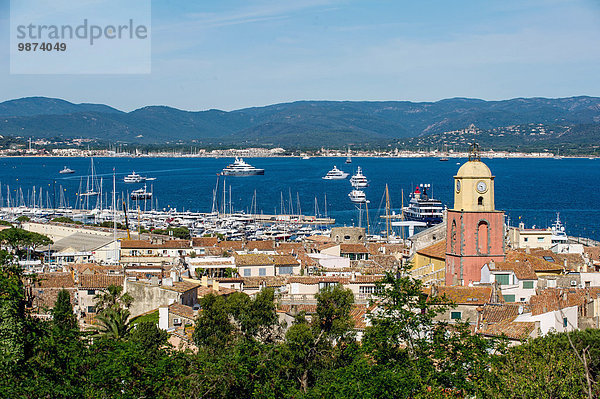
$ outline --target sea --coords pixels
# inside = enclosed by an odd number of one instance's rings
[[[372,233],[385,230],[385,189],[387,184],[392,211],[398,213],[402,204],[408,203],[410,193],[420,184],[431,184],[430,194],[451,208],[453,200],[453,177],[465,159],[450,158],[446,163],[434,158],[352,158],[352,163],[346,165],[345,158],[316,157],[308,159],[290,157],[250,158],[244,159],[255,167],[265,169],[264,176],[234,177],[216,176],[224,167],[233,162],[234,158],[185,158],[112,157],[93,159],[95,171],[103,181],[104,201],[110,203],[113,171],[116,176],[116,193],[122,198],[144,185],[123,183],[123,176],[133,172],[157,179],[147,183],[147,190],[154,192],[154,201],[141,205],[146,208],[171,209],[209,212],[215,208],[229,210],[270,214],[298,214],[327,216],[335,219],[337,225],[367,225],[367,213],[364,206],[360,210],[347,198],[351,188],[349,180],[323,180],[322,176],[335,166],[351,174],[360,166],[371,183],[365,190],[368,200],[368,222]],[[483,160],[490,168],[495,178],[495,209],[504,210],[512,226],[522,222],[528,227],[549,228],[559,213],[568,235],[600,240],[600,159],[579,158],[575,159],[500,158]],[[76,207],[79,190],[85,190],[87,177],[91,172],[91,158],[10,157],[0,158],[0,205],[6,206],[8,189],[13,202],[18,199],[32,205],[34,186],[37,205],[40,201],[40,187],[43,205],[58,205],[61,201]],[[62,175],[58,172],[66,166],[75,170],[74,174]]]

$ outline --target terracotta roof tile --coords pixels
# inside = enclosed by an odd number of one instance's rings
[[[528,312],[531,310],[527,304],[499,304],[495,303],[493,304],[485,304],[483,307],[482,321],[486,323],[496,323],[504,321],[513,321],[519,314],[519,308],[521,308],[523,312]]]
[[[537,276],[531,263],[527,261],[506,261],[504,262],[492,262],[488,263],[490,270],[495,271],[513,271],[519,280],[537,280]]]
[[[340,253],[344,254],[357,253],[369,253],[368,249],[362,244],[340,244]]]
[[[293,256],[289,255],[271,255],[270,257],[275,265],[291,265],[295,266],[299,265],[299,263],[297,259]]]
[[[218,238],[216,237],[193,237],[192,240],[192,246],[195,247],[213,247],[217,245],[218,243]]]
[[[250,241],[246,242],[245,248],[249,251],[257,250],[260,251],[273,251],[275,248],[275,241],[269,240],[263,240],[261,241]]]
[[[54,272],[52,273],[41,273],[37,275],[39,280],[36,285],[36,286],[44,288],[74,288],[75,285],[72,274],[68,272]]]
[[[437,288],[437,296],[440,297],[444,296],[451,302],[456,304],[475,305],[483,305],[486,303],[490,302],[492,291],[492,287],[474,287],[452,286],[441,286]]]
[[[446,239],[439,242],[429,246],[417,251],[418,254],[429,257],[445,260],[446,248]]]
[[[540,291],[529,299],[533,316],[574,306],[582,306],[586,301],[586,297],[589,291],[585,289],[579,289],[575,288],[571,289],[548,288]]]
[[[240,251],[243,249],[244,245],[245,244],[241,241],[233,241],[228,240],[224,241],[221,241],[216,245],[220,248],[229,250]]]
[[[79,289],[96,289],[107,288],[111,285],[121,286],[123,285],[124,277],[123,275],[118,276],[114,276],[101,274],[95,274],[91,275],[81,275],[79,278]]]
[[[529,262],[533,268],[535,272],[552,271],[563,271],[563,265],[559,263],[549,262],[540,258],[536,256],[519,251],[508,251],[506,255],[505,261],[508,262]]]
[[[235,255],[235,262],[237,266],[249,266],[268,265],[272,265],[273,263],[272,259],[268,255],[264,254],[245,254],[243,255]]]
[[[505,336],[511,339],[525,340],[531,336],[535,329],[535,322],[514,322],[506,320],[497,323],[488,325],[485,329],[480,330],[479,333],[483,335],[498,337]]]
[[[176,315],[184,317],[188,319],[193,320],[195,317],[194,311],[192,307],[177,303],[174,303],[168,306],[169,310],[169,313],[172,313]]]

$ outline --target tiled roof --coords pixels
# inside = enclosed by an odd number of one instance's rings
[[[190,241],[188,240],[166,240],[161,243],[156,241],[151,242],[150,240],[121,240],[121,249],[186,249],[191,248]]]
[[[529,262],[533,268],[535,272],[554,271],[563,271],[563,266],[561,263],[549,262],[542,259],[536,256],[519,251],[508,251],[506,255],[505,261],[508,262]]]
[[[55,272],[51,273],[41,273],[37,275],[38,279],[36,286],[44,288],[74,288],[75,285],[72,274],[68,272]]]
[[[405,251],[405,247],[401,244],[379,243],[367,243],[366,245],[370,253],[374,255],[384,253],[381,249],[385,249],[385,254],[403,253]]]
[[[588,291],[585,289],[570,289],[548,288],[538,292],[537,295],[532,296],[530,300],[532,315],[534,316],[548,312],[555,311],[573,306],[582,306],[585,302]]]
[[[112,285],[120,286],[123,285],[124,277],[123,275],[118,276],[114,276],[101,274],[94,274],[90,275],[81,275],[79,278],[79,289],[95,289],[106,288]]]
[[[194,312],[192,307],[177,303],[174,303],[168,306],[169,310],[169,313],[172,313],[176,315],[184,317],[188,319],[193,320],[195,316]]]
[[[492,287],[487,286],[485,287],[475,287],[453,286],[441,286],[437,288],[437,296],[440,297],[444,296],[451,302],[456,304],[475,305],[482,305],[490,301],[492,293]]]
[[[263,240],[261,241],[250,241],[246,242],[245,248],[249,251],[257,250],[262,251],[273,251],[275,247],[275,242],[271,240]]]
[[[172,286],[161,285],[161,288],[172,291],[183,293],[198,287],[202,285],[201,284],[187,281],[175,281]]]
[[[585,262],[583,257],[581,254],[573,253],[555,253],[550,250],[536,249],[531,249],[531,255],[539,258],[544,259],[544,257],[549,257],[554,259],[554,263],[557,263],[564,266],[566,260],[567,269],[577,271],[578,267],[584,266]]]
[[[334,242],[334,240],[333,240],[329,237],[321,235],[314,235],[306,238],[307,241],[323,243],[332,242]]]
[[[487,263],[491,271],[513,271],[519,280],[537,280],[537,276],[531,263],[527,261],[507,261],[503,262],[493,262]]]
[[[298,266],[299,264],[298,260],[293,256],[289,255],[271,255],[270,257],[275,265],[279,266],[280,265],[289,265]]]
[[[429,257],[438,259],[445,260],[446,248],[446,239],[439,242],[429,246],[417,251],[418,254]]]
[[[530,310],[528,304],[505,304],[495,303],[493,304],[485,304],[483,307],[482,321],[486,323],[498,323],[504,321],[513,321],[519,314],[519,308],[524,312],[529,312]]]
[[[241,241],[233,241],[225,240],[227,241],[222,241],[218,242],[217,246],[220,248],[232,250],[236,251],[241,250],[243,249],[244,243]]]
[[[535,322],[514,322],[505,320],[498,323],[490,324],[484,329],[480,330],[479,333],[483,335],[496,337],[505,336],[510,339],[520,340],[524,340],[531,336],[535,329]]]
[[[279,243],[276,249],[279,252],[287,254],[292,252],[292,251],[296,253],[305,251],[304,245],[303,243],[295,242],[283,242]]]
[[[199,286],[198,289],[197,294],[198,298],[201,298],[205,296],[210,294],[219,295],[229,295],[235,292],[237,292],[237,290],[225,287],[220,286],[219,291],[215,291],[212,287]]]
[[[80,264],[70,265],[71,269],[75,270],[80,273],[86,272],[87,271],[95,273],[106,274],[111,271],[121,273],[123,273],[123,267],[119,265],[102,265],[95,263],[87,263],[85,264]]]
[[[245,254],[243,255],[235,255],[235,262],[237,266],[249,266],[268,265],[272,265],[273,263],[272,259],[268,255],[264,254]]]
[[[592,247],[584,247],[584,253],[587,254],[592,261],[599,261],[600,259],[600,246],[596,246]]]
[[[362,244],[340,244],[340,253],[344,254],[357,253],[369,253],[368,249]]]
[[[218,243],[218,238],[216,237],[193,237],[192,240],[192,245],[195,247],[213,247],[217,245]]]

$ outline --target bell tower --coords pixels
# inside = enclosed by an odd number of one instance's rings
[[[447,220],[446,251],[446,285],[467,285],[481,280],[481,267],[490,260],[503,261],[505,256],[504,239],[504,212],[495,210],[494,195],[494,177],[490,170],[480,159],[478,144],[474,144],[471,148],[468,161],[460,167],[454,179],[454,207],[448,210]]]

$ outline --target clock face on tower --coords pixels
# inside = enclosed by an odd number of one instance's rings
[[[458,180],[456,182],[456,192],[459,193],[461,189],[461,182],[462,181]]]
[[[477,184],[476,188],[479,193],[485,193],[487,190],[487,186],[486,182],[482,181],[479,181]]]

